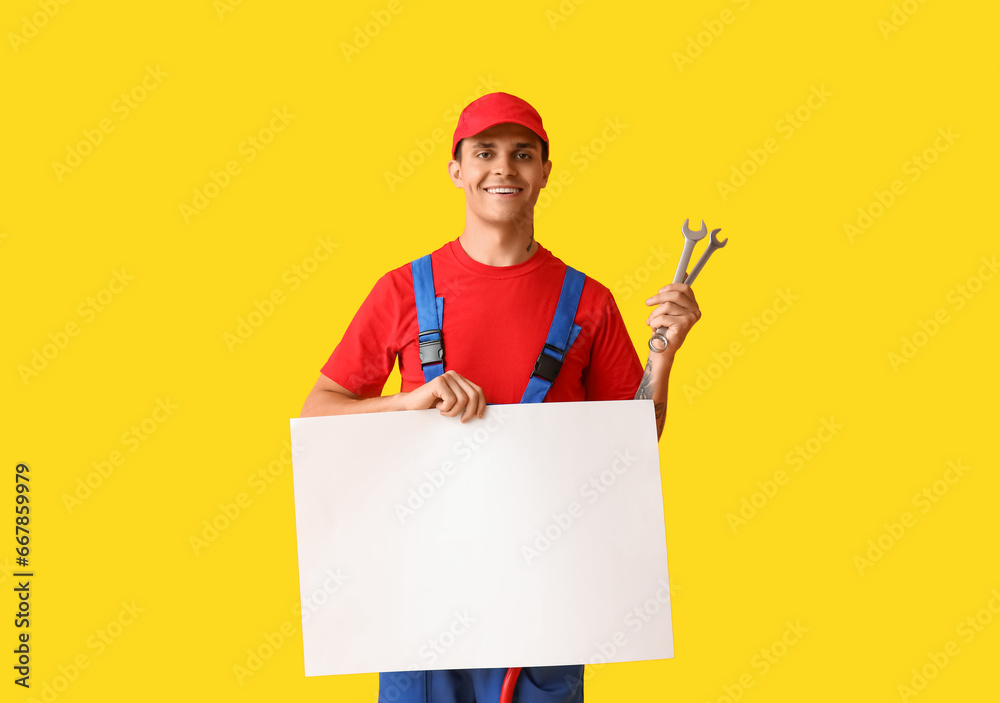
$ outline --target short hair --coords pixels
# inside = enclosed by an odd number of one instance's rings
[[[538,137],[541,143],[541,160],[543,164],[548,161],[549,149],[548,143],[540,137]],[[462,143],[465,139],[463,137],[456,145],[454,157],[461,164]]]

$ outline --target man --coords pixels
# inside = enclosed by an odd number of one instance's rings
[[[653,329],[666,328],[667,350],[650,354],[644,372],[609,289],[568,267],[536,241],[533,220],[535,203],[551,172],[548,138],[536,109],[518,97],[497,92],[477,99],[462,111],[454,136],[449,172],[452,182],[466,193],[466,221],[461,235],[426,257],[389,272],[378,281],[352,321],[305,402],[301,416],[330,415],[439,408],[441,415],[469,423],[483,417],[487,403],[550,402],[593,400],[653,399],[658,436],[662,434],[666,408],[668,375],[677,350],[701,314],[689,285],[667,284],[645,301],[652,309],[645,323]],[[496,703],[506,669],[380,673],[380,702]],[[569,703],[583,700],[583,665],[524,668],[518,680],[514,699],[520,703]],[[400,393],[381,397],[382,387],[398,358],[402,380]]]

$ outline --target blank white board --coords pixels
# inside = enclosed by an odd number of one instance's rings
[[[293,472],[306,676],[407,670],[560,665],[657,659],[673,657],[669,587],[658,450],[652,401],[631,401],[490,405],[484,418],[464,423],[431,410],[292,419]]]

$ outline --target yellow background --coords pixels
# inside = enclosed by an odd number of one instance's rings
[[[289,425],[349,320],[377,277],[460,234],[465,202],[445,174],[457,109],[485,90],[513,91],[538,107],[550,135],[555,174],[568,173],[537,213],[537,238],[558,256],[612,288],[642,359],[648,335],[642,299],[672,277],[684,219],[705,220],[731,239],[694,286],[704,315],[676,358],[662,456],[676,658],[588,668],[587,700],[940,701],[1000,700],[995,668],[1000,643],[998,559],[995,329],[1000,280],[981,260],[999,254],[994,216],[998,148],[996,6],[970,2],[847,2],[525,3],[363,2],[347,4],[188,1],[160,3],[12,1],[3,5],[0,56],[3,150],[0,273],[3,289],[3,468],[31,464],[32,690],[12,685],[14,626],[8,614],[0,631],[3,700],[57,700],[376,700],[376,675],[303,678],[291,471],[281,460]],[[2,482],[2,611],[13,613],[13,477]],[[232,160],[240,170],[187,222],[181,209]],[[913,696],[899,690],[950,641],[960,650]],[[242,343],[225,341],[276,288],[283,298]],[[790,621],[808,629],[764,672],[755,657],[781,639]],[[237,677],[238,667],[283,629],[291,632],[252,675]],[[244,493],[240,514],[200,548],[191,543],[230,506]],[[246,140],[268,128],[275,109],[287,118],[265,148],[251,151]],[[764,504],[754,493],[779,471],[789,478]],[[762,505],[744,525],[730,526],[744,499]],[[887,550],[868,567],[856,563],[880,537]],[[324,262],[307,262],[323,237],[337,246]],[[886,532],[906,511],[915,517],[899,539]],[[88,478],[98,485],[76,506],[66,502]],[[788,459],[798,446],[814,448],[799,472]],[[943,483],[949,461],[970,468],[953,484]],[[133,278],[107,303],[115,271]],[[69,172],[57,168],[71,150],[86,152]],[[123,459],[106,478],[93,467],[113,456]],[[923,513],[913,495],[941,490]],[[34,354],[48,351],[40,372],[26,375]],[[960,629],[979,612],[981,631]],[[140,95],[126,114],[120,95]],[[842,428],[820,434],[824,419]]]

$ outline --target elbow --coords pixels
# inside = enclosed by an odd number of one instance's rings
[[[300,418],[311,417],[315,416],[315,413],[313,409],[313,405],[311,396],[307,398],[302,408],[299,416]]]
[[[300,418],[321,416],[335,414],[331,411],[331,404],[327,403],[323,403],[319,393],[314,391],[306,398],[300,414]],[[330,395],[326,393],[322,395]]]
[[[333,416],[350,413],[346,409],[353,399],[343,394],[333,391],[317,389],[310,393],[303,406],[300,417]]]

